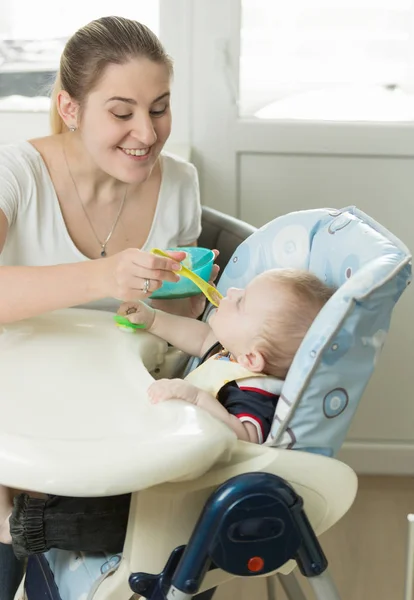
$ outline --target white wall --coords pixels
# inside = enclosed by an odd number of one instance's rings
[[[0,144],[4,144],[13,143],[24,140],[43,136],[49,134],[49,122],[47,113],[6,112],[0,112]]]

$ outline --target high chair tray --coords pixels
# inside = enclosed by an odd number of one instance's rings
[[[236,443],[235,435],[225,426],[205,412],[183,402],[169,402],[152,407],[145,392],[154,378],[149,374],[163,363],[167,347],[165,342],[146,332],[126,333],[115,327],[112,313],[82,309],[66,309],[0,327],[0,378],[1,384],[0,407],[0,482],[11,487],[62,495],[91,496],[110,495],[143,489],[162,482],[198,477],[229,452]]]

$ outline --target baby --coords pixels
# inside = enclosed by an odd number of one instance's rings
[[[150,400],[155,403],[173,399],[179,399],[197,405],[225,423],[234,431],[239,439],[262,444],[268,436],[282,385],[296,353],[305,335],[317,314],[334,292],[314,275],[306,271],[291,269],[273,269],[255,277],[245,289],[231,288],[207,323],[155,310],[143,303],[127,303],[121,306],[120,313],[127,316],[132,323],[144,323],[147,330],[187,353],[202,358],[201,365],[184,379],[162,379],[155,382],[148,389]]]
[[[318,313],[334,292],[310,272],[291,269],[268,270],[255,278],[245,289],[230,288],[208,323],[155,310],[144,303],[124,303],[118,311],[134,323],[144,323],[147,330],[187,353],[202,358],[201,365],[184,379],[162,379],[154,382],[147,391],[153,403],[176,399],[192,403],[207,411],[230,427],[240,440],[263,443],[268,436],[282,385],[295,355],[307,331]],[[12,508],[11,499],[13,492],[0,485],[0,543],[10,543],[9,519]]]

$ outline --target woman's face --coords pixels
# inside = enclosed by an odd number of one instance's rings
[[[167,66],[144,58],[138,58],[121,65],[109,64],[95,89],[90,93],[83,107],[79,129],[82,140],[88,153],[99,168],[113,177],[127,183],[141,183],[148,178],[165,143],[170,135],[171,127],[170,96],[170,76]]]

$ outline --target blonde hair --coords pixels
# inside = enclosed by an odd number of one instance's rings
[[[334,288],[328,286],[313,274],[307,271],[295,269],[274,269],[263,274],[278,288],[274,291],[278,296],[286,294],[286,305],[282,311],[278,310],[274,312],[270,309],[266,316],[261,330],[255,340],[255,349],[261,353],[265,361],[263,372],[284,379],[286,376],[295,355],[310,326],[322,308],[335,292]]]
[[[52,133],[57,134],[65,132],[67,128],[60,116],[57,107],[57,94],[64,89],[70,96],[82,106],[89,93],[94,89],[109,64],[123,64],[134,58],[146,58],[156,63],[165,64],[171,76],[173,71],[173,64],[156,35],[147,27],[139,22],[120,17],[110,16],[94,20],[80,29],[67,41],[61,57],[60,64],[51,95],[50,121]]]

